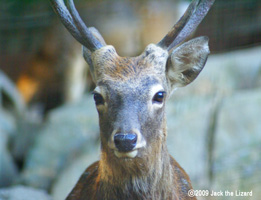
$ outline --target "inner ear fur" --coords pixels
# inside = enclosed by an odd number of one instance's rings
[[[208,37],[199,37],[186,42],[172,51],[168,59],[166,71],[166,75],[169,81],[171,88],[186,86],[196,79],[196,78],[204,67],[208,56],[210,52],[208,45]]]

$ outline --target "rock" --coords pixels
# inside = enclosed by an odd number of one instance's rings
[[[82,173],[84,172],[86,168],[99,159],[100,148],[97,145],[97,147],[90,151],[85,153],[77,159],[70,163],[67,168],[65,168],[54,184],[51,194],[53,198],[53,200],[64,200],[66,197],[71,191],[77,182]]]
[[[0,130],[0,156],[0,187],[5,187],[10,185],[17,179],[18,175],[18,171],[13,159],[7,147],[8,147],[8,134],[5,133]]]
[[[3,200],[51,200],[51,198],[45,191],[19,185],[18,186],[14,186],[10,188],[4,188],[0,189],[0,199]]]
[[[11,151],[14,158],[16,160],[19,162],[23,163],[24,160],[27,155],[29,150],[33,144],[43,125],[42,124],[42,120],[36,118],[32,116],[28,115],[25,114],[24,118],[18,118],[16,124],[17,128],[15,132],[14,130],[14,137],[12,137],[11,142]]]
[[[189,175],[194,184],[192,185],[196,188],[201,188],[206,185],[208,176],[207,173],[208,151],[207,146],[208,148],[207,138],[209,133],[210,125],[212,121],[214,111],[216,108],[218,100],[217,98],[211,97],[194,96],[194,97],[178,99],[173,98],[174,100],[168,102],[166,107],[167,113],[167,124],[168,130],[167,143],[169,152],[185,170]]]
[[[218,124],[215,137],[215,144],[213,168],[213,187],[218,190],[226,190],[233,191],[237,190],[246,191],[253,191],[254,199],[258,199],[261,194],[260,183],[261,185],[261,175],[260,171],[261,165],[261,125],[260,121],[261,107],[261,89],[256,89],[258,90],[247,91],[236,93],[224,99],[221,109],[218,116],[217,124]]]
[[[54,180],[59,174],[62,169],[63,169],[83,152],[87,149],[93,149],[97,144],[98,132],[98,118],[94,103],[90,96],[87,96],[80,102],[76,104],[65,105],[55,110],[49,114],[46,125],[37,137],[35,143],[31,148],[25,163],[25,167],[22,173],[21,179],[23,183],[34,187],[48,189]]]
[[[261,125],[260,121],[261,107],[261,89],[256,90],[235,93],[234,95],[227,97],[223,100],[217,123],[218,123],[217,133],[217,139],[216,143],[217,147],[224,146],[223,148],[218,149],[217,154],[223,154],[229,150],[233,150],[238,149],[253,142],[261,141]]]
[[[8,146],[10,138],[13,134],[13,132],[16,128],[15,120],[13,116],[3,109],[0,109],[0,160],[0,187],[3,187],[8,186],[13,183],[13,182],[18,176],[18,172],[17,168],[8,148]]]
[[[14,130],[15,132],[16,126],[16,122],[14,117],[8,112],[2,108],[1,109],[1,104],[0,107],[0,132],[1,130],[3,131],[9,134],[10,135]]]

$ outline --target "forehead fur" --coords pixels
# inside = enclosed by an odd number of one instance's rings
[[[140,77],[141,76],[153,74],[153,75],[160,76],[165,75],[165,69],[168,56],[168,52],[157,46],[151,43],[140,56],[134,57],[120,57],[116,52],[113,46],[106,46],[96,51],[92,55],[92,59],[94,66],[95,72],[94,70],[95,79],[98,81],[104,81],[108,80],[117,81],[126,81],[132,78]]]

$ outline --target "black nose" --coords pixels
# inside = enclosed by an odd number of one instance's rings
[[[130,134],[116,133],[114,137],[114,141],[115,145],[118,150],[118,151],[123,152],[128,152],[132,150],[133,150],[136,145],[137,139],[137,135],[135,134]]]

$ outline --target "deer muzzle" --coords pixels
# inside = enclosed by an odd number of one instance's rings
[[[139,131],[135,131],[137,132],[115,132],[113,133],[110,141],[109,142],[109,147],[113,150],[116,157],[121,158],[134,158],[137,156],[138,152],[138,150],[145,147],[146,146],[146,142],[142,135]]]
[[[138,150],[136,149],[137,143],[137,135],[133,133],[116,133],[114,136],[114,147],[115,145],[114,154],[119,158],[134,158],[137,156]]]

